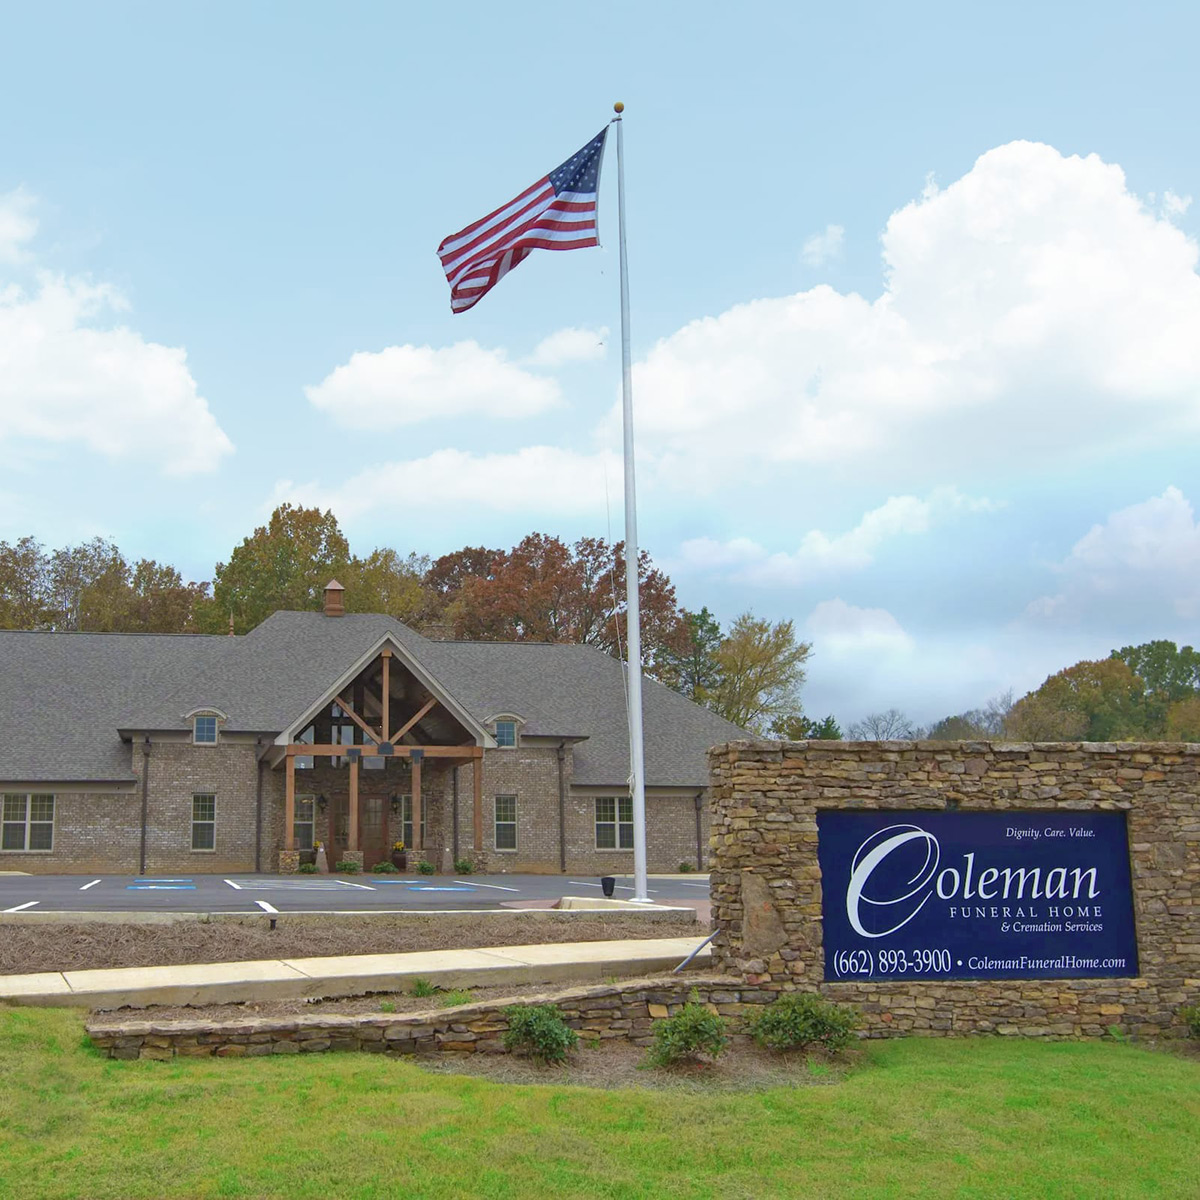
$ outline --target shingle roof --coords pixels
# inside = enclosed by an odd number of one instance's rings
[[[432,641],[385,615],[351,614],[334,619],[314,612],[278,612],[244,637],[0,632],[0,780],[131,780],[129,748],[121,743],[117,730],[186,730],[193,710],[212,707],[227,715],[227,730],[278,734],[320,701],[351,666],[389,636],[480,724],[501,713],[520,716],[525,735],[585,737],[574,749],[575,784],[621,787],[629,776],[623,665],[596,648],[570,645]],[[713,744],[745,736],[743,731],[650,679],[643,684],[647,785],[700,787],[706,783],[705,750]]]

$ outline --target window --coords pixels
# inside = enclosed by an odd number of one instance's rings
[[[192,851],[215,851],[215,795],[210,793],[193,795],[192,824]]]
[[[331,743],[337,745],[354,745],[356,725],[348,724],[334,724],[331,728]],[[336,768],[349,763],[349,759],[342,756],[334,756],[330,760],[332,766]]]
[[[601,849],[630,849],[634,846],[632,803],[631,797],[598,797],[595,801],[595,830],[596,848]]]
[[[0,810],[0,851],[36,851],[47,852],[53,850],[54,813],[55,796],[46,794],[4,794]]]
[[[496,795],[495,800],[495,838],[494,843],[496,851],[517,849],[517,795]]]
[[[217,717],[213,715],[199,715],[194,718],[194,727],[193,740],[195,744],[217,744]]]
[[[415,845],[413,837],[413,803],[411,794],[403,794],[399,797],[402,833],[401,837],[407,848],[411,849]],[[425,846],[427,802],[423,796],[421,820],[420,824],[421,840],[421,846]]]
[[[495,724],[495,739],[499,747],[516,747],[516,720],[497,720]]]
[[[311,725],[295,737],[297,743],[312,745],[315,741],[315,727]],[[314,768],[314,757],[297,755],[294,759],[295,770],[305,770]]]
[[[297,795],[295,799],[294,820],[294,835],[296,848],[302,850],[312,850],[314,845],[315,799],[312,795]]]

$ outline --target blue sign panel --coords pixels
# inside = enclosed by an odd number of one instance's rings
[[[1137,976],[1138,967],[1126,825],[1124,813],[823,811],[818,814],[818,850],[823,892],[822,913],[826,980],[1095,978]]]

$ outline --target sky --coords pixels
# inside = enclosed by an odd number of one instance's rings
[[[610,140],[600,187],[601,248],[533,255],[467,314],[452,315],[435,247],[572,156],[624,105],[639,539],[688,608],[789,620],[812,646],[804,708],[849,723],[893,706],[920,723],[1030,689],[1062,667],[1155,637],[1194,645],[1200,609],[1200,275],[1200,139],[1196,4],[611,4],[584,12],[549,4],[425,6],[366,3],[0,4],[0,513],[0,541],[31,535],[50,547],[102,536],[201,580],[282,501],[333,508],[356,554],[384,545],[434,556],[471,544],[507,548],[527,534],[623,536],[616,160]]]

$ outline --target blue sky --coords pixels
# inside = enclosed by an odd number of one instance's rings
[[[1021,693],[1069,662],[1154,636],[1194,643],[1200,596],[1196,453],[1200,432],[1200,278],[1196,274],[1200,158],[1195,61],[1200,11],[1190,5],[610,5],[573,19],[558,5],[406,12],[398,5],[218,4],[8,6],[0,64],[0,360],[0,540],[32,533],[51,546],[100,534],[201,578],[282,499],[332,505],[357,552],[383,544],[434,555],[469,544],[509,545],[534,528],[568,537],[621,532],[615,155],[605,161],[601,250],[534,255],[468,314],[452,317],[435,250],[440,239],[511,197],[583,145],[625,101],[641,541],[691,607],[792,619],[814,646],[805,705],[848,721],[893,705],[924,721],[980,703],[1008,686]]]

